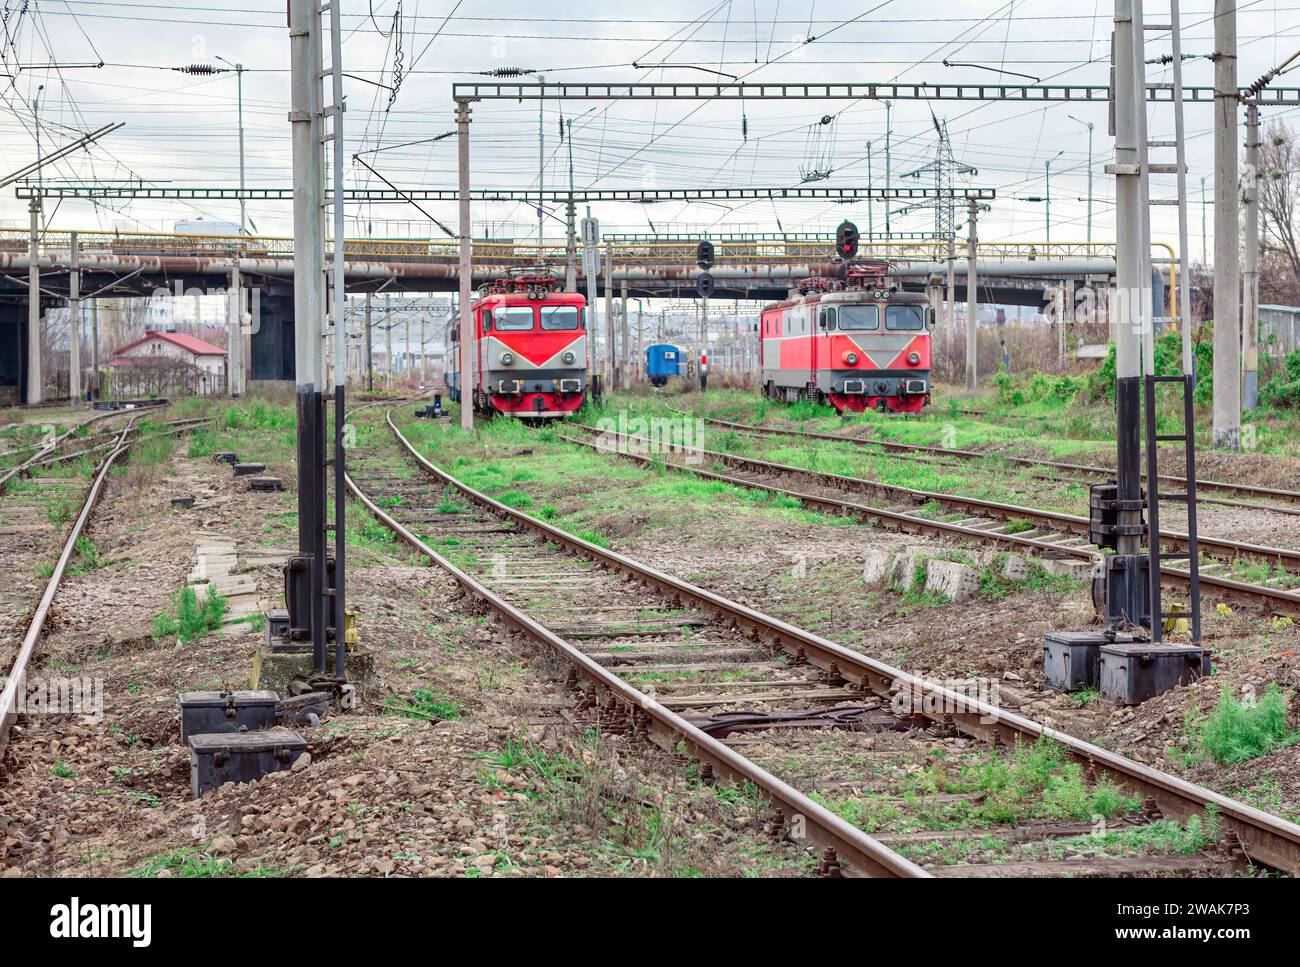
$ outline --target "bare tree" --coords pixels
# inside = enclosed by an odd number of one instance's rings
[[[1261,220],[1261,301],[1295,305],[1300,292],[1300,225],[1297,221],[1297,206],[1300,202],[1300,148],[1291,127],[1276,121],[1271,125],[1259,149],[1258,186]]]

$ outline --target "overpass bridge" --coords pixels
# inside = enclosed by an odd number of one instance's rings
[[[293,366],[293,238],[51,230],[41,232],[36,250],[42,310],[66,303],[75,234],[81,298],[142,298],[163,290],[224,292],[235,286],[257,290],[257,324],[254,329],[250,376],[255,379],[290,379]],[[978,302],[1042,307],[1057,286],[1107,285],[1115,270],[1113,242],[980,242],[977,248]],[[714,299],[775,300],[785,296],[796,279],[836,272],[833,235],[769,235],[750,237],[721,237],[715,242]],[[450,293],[458,290],[458,243],[451,239],[347,239],[343,245],[348,293]],[[701,269],[694,263],[697,239],[629,237],[601,245],[612,257],[613,270],[597,278],[597,293],[644,298],[691,298]],[[0,229],[0,394],[25,396],[31,239],[27,230]],[[858,258],[881,258],[893,263],[891,273],[905,289],[930,292],[932,299],[943,300],[949,259],[946,239],[914,238],[864,241]],[[475,239],[472,246],[473,285],[491,281],[512,265],[545,263],[562,275],[571,256],[564,243],[538,245],[505,239]],[[1164,291],[1176,292],[1176,258],[1167,246],[1157,245],[1154,259],[1161,307]],[[966,258],[954,258],[954,300],[966,303]],[[587,289],[580,262],[572,270],[579,292]]]

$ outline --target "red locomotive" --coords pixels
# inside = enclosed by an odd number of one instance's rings
[[[862,412],[871,407],[881,412],[918,413],[930,400],[931,336],[933,313],[922,295],[904,292],[887,280],[888,262],[847,263],[839,279],[811,278],[796,284],[797,295],[763,309],[760,326],[760,360],[763,397],[784,402],[810,399],[833,406],[839,412]]]
[[[523,268],[510,271],[507,276],[481,287],[471,305],[475,336],[472,403],[475,409],[486,414],[499,414],[522,418],[553,418],[570,416],[582,406],[588,389],[589,360],[586,334],[585,299],[579,294],[559,291],[560,281],[547,269]],[[447,379],[450,398],[460,402],[459,353],[459,321],[449,325]]]

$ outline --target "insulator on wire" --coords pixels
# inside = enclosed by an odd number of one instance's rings
[[[193,64],[173,69],[178,71],[193,75],[212,75],[217,73],[219,70],[212,65],[206,64]]]

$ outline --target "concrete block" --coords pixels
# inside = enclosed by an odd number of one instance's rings
[[[868,585],[880,585],[884,580],[889,570],[890,556],[888,552],[881,550],[868,550],[865,555],[862,576],[864,583]]]
[[[977,594],[980,586],[980,576],[978,571],[962,563],[942,560],[929,560],[926,565],[926,590],[937,593],[954,602],[966,600]]]
[[[1091,579],[1093,567],[1091,562],[1075,559],[1041,558],[1040,563],[1049,574],[1067,576],[1085,583]]]
[[[1018,582],[1027,580],[1029,576],[1029,566],[1024,557],[1012,554],[1007,556],[1002,565],[1002,575],[1005,579]]]
[[[916,567],[933,556],[935,552],[932,548],[925,545],[910,545],[894,557],[889,572],[889,583],[896,590],[901,593],[911,590]]]

